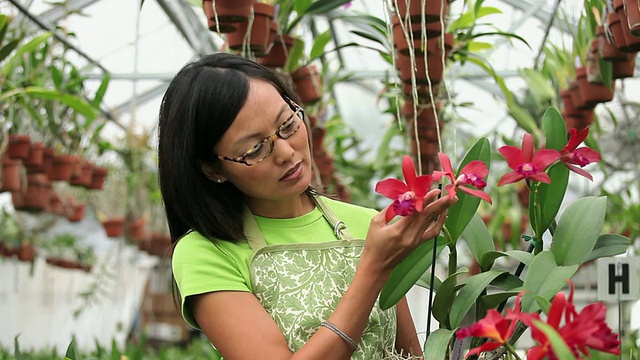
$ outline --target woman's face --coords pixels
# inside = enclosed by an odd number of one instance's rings
[[[298,201],[311,182],[311,162],[307,131],[302,120],[294,115],[294,111],[290,105],[269,82],[258,80],[251,80],[247,99],[234,121],[213,150],[216,154],[231,158],[240,158],[257,144],[278,131],[285,136],[299,125],[296,132],[286,139],[274,136],[272,152],[261,161],[251,166],[236,162],[221,159],[220,176],[233,184],[247,196],[248,205],[254,213],[264,216],[271,213],[270,209],[282,208],[293,201]],[[271,142],[267,140],[261,146],[268,148]]]

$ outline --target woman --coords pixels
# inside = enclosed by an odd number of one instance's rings
[[[318,196],[311,188],[312,174],[308,132],[297,96],[286,82],[267,68],[239,56],[221,53],[207,56],[185,66],[172,81],[162,101],[159,124],[159,178],[172,238],[176,241],[172,262],[174,275],[182,300],[182,314],[189,324],[202,330],[225,359],[377,359],[396,352],[419,355],[421,351],[406,301],[402,300],[395,308],[383,311],[377,305],[378,296],[391,270],[415,248],[440,233],[446,209],[458,199],[438,198],[439,190],[432,190],[425,196],[425,209],[387,225],[383,213]]]

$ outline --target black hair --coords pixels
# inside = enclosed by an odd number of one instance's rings
[[[158,176],[172,241],[176,241],[190,231],[196,231],[211,240],[216,239],[234,241],[244,238],[243,224],[244,194],[228,181],[220,184],[208,179],[201,169],[201,163],[211,163],[216,167],[218,160],[212,156],[213,149],[230,126],[247,100],[251,79],[260,79],[273,85],[280,94],[300,103],[298,95],[293,91],[289,81],[273,71],[247,58],[226,53],[218,53],[204,56],[184,66],[173,79],[164,95],[160,109],[158,129]]]

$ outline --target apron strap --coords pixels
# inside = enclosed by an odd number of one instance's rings
[[[348,230],[345,224],[338,217],[328,205],[316,194],[312,192],[312,197],[314,201],[319,208],[322,214],[332,227],[334,231],[335,236],[340,240],[353,240],[353,237]]]
[[[254,217],[249,208],[245,206],[244,211],[244,227],[245,235],[250,246],[254,253],[258,250],[266,246],[266,241]]]
[[[354,239],[348,230],[344,222],[340,221],[337,215],[333,211],[316,193],[312,193],[312,198],[327,221],[333,228],[336,238],[340,240],[352,240]],[[244,217],[245,235],[247,236],[247,240],[254,253],[258,250],[268,245],[254,217],[249,208],[245,206],[244,211]]]

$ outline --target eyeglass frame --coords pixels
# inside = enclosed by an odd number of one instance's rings
[[[304,110],[301,106],[296,103],[287,96],[283,95],[283,98],[293,112],[284,122],[279,125],[275,133],[264,138],[255,144],[240,157],[228,157],[228,156],[213,154],[219,159],[243,164],[247,166],[252,166],[258,164],[270,155],[274,148],[276,139],[278,138],[286,140],[295,134],[301,127],[305,117]],[[258,146],[261,146],[270,140],[270,148],[266,155],[256,162],[252,163],[248,163],[246,159]],[[280,134],[282,125],[297,116],[301,121],[293,132],[288,137],[284,137]]]

